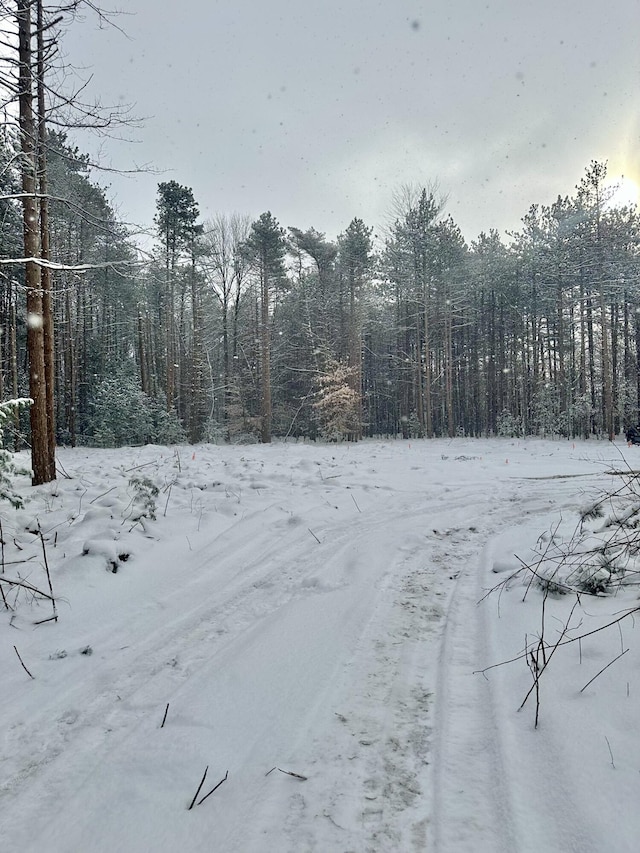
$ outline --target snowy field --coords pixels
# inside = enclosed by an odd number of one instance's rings
[[[622,472],[640,468],[640,449],[620,443],[459,439],[349,444],[60,450],[58,482],[32,489],[26,476],[16,481],[26,505],[1,508],[3,542],[0,611],[0,845],[8,853],[347,853],[429,851],[440,853],[622,853],[640,850],[640,628],[631,611],[639,605],[635,545],[640,499]],[[604,493],[620,492],[589,513]]]

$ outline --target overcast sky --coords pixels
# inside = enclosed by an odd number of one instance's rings
[[[534,0],[186,0],[182,3],[153,0],[126,0],[117,23],[128,36],[88,18],[71,29],[64,42],[69,61],[93,74],[90,90],[105,102],[133,103],[136,114],[146,117],[132,145],[102,140],[103,162],[127,169],[147,163],[164,172],[125,179],[101,174],[97,181],[111,185],[122,218],[151,225],[158,181],[173,179],[192,188],[203,218],[234,210],[255,217],[269,209],[283,226],[314,227],[334,239],[356,215],[379,231],[387,219],[393,195],[403,184],[430,185],[436,181],[449,199],[446,208],[470,241],[482,230],[517,228],[530,203],[551,203],[558,194],[571,193],[591,159],[609,159],[609,177],[627,176],[640,183],[640,0]],[[95,151],[96,142],[78,138],[81,149]]]

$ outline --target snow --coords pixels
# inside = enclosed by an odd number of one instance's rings
[[[552,853],[638,850],[640,769],[638,647],[633,614],[597,633],[589,633],[639,606],[633,530],[640,501],[621,472],[638,467],[640,449],[604,442],[457,439],[325,445],[280,442],[269,446],[59,450],[60,479],[35,489],[18,477],[24,508],[2,507],[3,589],[10,609],[0,609],[0,835],[4,851],[61,853],[223,851],[234,853],[285,851],[437,851],[441,853]],[[604,573],[604,594],[560,594],[585,567],[574,554],[610,542],[624,530],[628,541]],[[542,635],[548,664],[541,675],[537,728],[535,691],[518,711],[534,680],[528,662]],[[44,553],[56,602],[57,622],[49,599],[6,581],[19,579],[48,594]],[[588,517],[587,508],[617,490],[598,515]]]

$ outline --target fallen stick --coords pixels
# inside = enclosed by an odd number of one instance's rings
[[[612,751],[609,740],[608,740],[607,736],[604,736],[609,750],[611,760],[611,764],[614,770],[615,768],[616,770],[615,766],[614,759]]]
[[[108,494],[116,488],[116,486],[112,486],[111,488],[92,499],[89,503],[92,504],[96,501],[102,497],[107,495]]]
[[[24,663],[18,651],[16,646],[14,645],[13,647],[20,662],[26,673],[33,679],[34,679],[34,677],[30,671],[28,669]]]
[[[47,557],[44,537],[42,532],[40,529],[39,533],[41,541],[43,553],[44,562],[51,598],[53,614],[52,620],[57,622],[58,617],[57,612],[56,603],[53,592],[51,579]],[[48,619],[43,621],[49,621]]]
[[[57,621],[57,615],[53,616],[51,616],[41,620],[36,621],[32,624],[36,625],[39,625],[44,624],[51,621]]]
[[[158,461],[157,459],[149,462],[140,464],[124,470],[124,473],[128,473],[132,471],[141,469],[150,465],[156,464]]]
[[[11,586],[15,586],[23,588],[33,593],[47,599],[52,600],[52,597],[42,590],[24,581],[12,579],[5,576],[2,577],[2,582],[10,585]]]
[[[610,666],[614,663],[626,653],[630,650],[627,648],[616,657],[612,660],[587,682],[579,692],[581,693],[600,675]]]
[[[281,769],[282,768],[276,768],[282,773],[303,781],[307,781],[308,777],[301,775],[297,773]]]
[[[203,776],[193,798],[189,807],[188,806],[188,810],[191,810],[196,802],[196,800],[204,783],[208,770],[208,764],[204,772]]]
[[[169,703],[167,703],[164,714],[161,724],[160,728],[164,727],[168,712],[169,708]]]
[[[265,777],[271,774],[275,769],[282,773],[293,777],[298,779],[302,781],[307,781],[308,777],[289,771],[274,766],[274,767],[269,770],[265,775]]]
[[[168,491],[167,498],[165,505],[163,516],[166,517],[172,487],[173,483],[170,483],[168,487]]]
[[[56,468],[60,470],[63,475],[66,479],[72,479],[70,475],[67,472],[59,461],[60,460],[56,460]]]
[[[228,769],[225,776],[197,803],[197,806],[201,804],[213,793],[227,780],[229,773]]]

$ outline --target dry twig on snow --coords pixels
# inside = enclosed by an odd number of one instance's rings
[[[207,794],[198,801],[197,805],[201,804],[212,794],[228,779],[229,771],[227,770],[225,775]]]
[[[187,810],[191,810],[195,804],[198,796],[206,778],[208,770],[208,764],[205,769],[204,773],[199,785],[189,806]]]
[[[20,662],[23,668],[28,675],[33,679],[35,678],[26,666],[19,653],[16,646],[14,645],[13,647]]]

